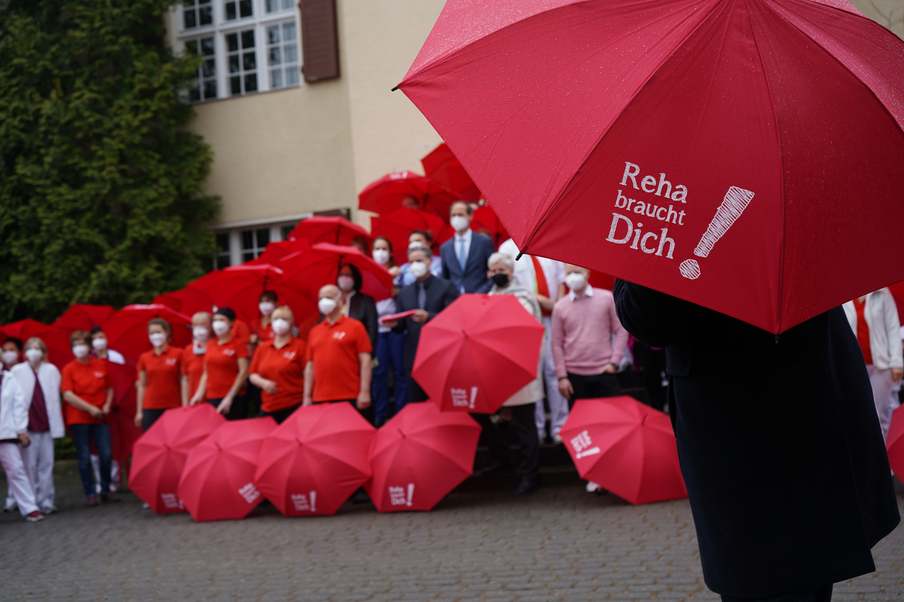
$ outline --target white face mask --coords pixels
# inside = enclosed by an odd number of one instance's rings
[[[587,278],[583,273],[573,272],[566,275],[565,281],[568,288],[573,291],[581,291],[587,286]]]
[[[197,326],[193,328],[193,337],[195,341],[202,342],[206,342],[209,337],[209,330],[206,328],[201,326]]]
[[[337,279],[337,285],[341,291],[345,292],[349,292],[353,290],[354,286],[354,281],[353,277],[345,275],[339,275]]]
[[[95,351],[103,351],[107,349],[107,339],[100,337],[102,338],[94,338],[92,341],[92,346]]]
[[[89,349],[87,345],[83,344],[79,344],[72,347],[72,352],[74,356],[78,359],[82,359],[86,357],[89,353]]]
[[[465,230],[469,227],[470,223],[470,219],[466,216],[457,215],[451,217],[450,222],[453,229],[457,232],[461,232]]]
[[[276,335],[284,335],[288,333],[290,329],[290,324],[288,320],[282,318],[274,319],[271,326],[273,331]]]
[[[318,305],[319,310],[322,314],[326,316],[331,314],[337,306],[337,300],[330,298],[326,297],[324,298],[320,298]]]
[[[166,335],[163,333],[156,332],[149,335],[149,340],[154,348],[162,347],[166,342]]]
[[[6,365],[10,365],[15,364],[18,360],[18,352],[10,350],[8,351],[2,351],[2,360]]]
[[[383,265],[387,265],[389,261],[389,251],[385,249],[374,249],[372,252],[372,257],[378,264]]]
[[[275,309],[275,304],[268,301],[264,301],[259,304],[259,308],[261,315],[265,316],[269,316]]]
[[[217,336],[223,336],[228,332],[230,328],[228,323],[224,320],[214,320],[212,324],[212,328],[214,332]]]
[[[426,275],[428,271],[426,263],[422,261],[416,261],[411,263],[410,270],[413,276],[418,279]]]
[[[43,351],[38,348],[30,348],[25,350],[25,354],[26,358],[30,363],[35,364],[39,363],[43,358]]]

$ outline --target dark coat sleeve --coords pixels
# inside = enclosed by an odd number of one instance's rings
[[[361,297],[361,311],[362,315],[360,320],[365,327],[372,344],[372,348],[376,350],[376,343],[379,331],[378,326],[378,314],[374,299],[368,295],[359,294]]]
[[[695,312],[694,305],[644,287],[616,279],[614,290],[614,294],[618,316],[623,326],[634,336],[647,344],[659,347],[684,342],[689,335]]]

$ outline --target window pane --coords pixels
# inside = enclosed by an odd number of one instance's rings
[[[196,27],[196,16],[193,8],[187,8],[187,7],[183,9],[183,24],[185,29],[190,29]]]
[[[284,41],[290,42],[294,42],[296,37],[295,30],[295,22],[291,21],[283,25],[283,37]]]
[[[256,67],[256,58],[254,53],[243,53],[243,69],[247,71],[253,71]]]
[[[242,250],[244,251],[253,249],[255,247],[254,234],[254,230],[242,230],[241,233],[241,242]]]
[[[240,13],[243,18],[252,16],[252,0],[240,0]]]
[[[232,53],[238,49],[238,35],[234,33],[226,34],[227,50]]]
[[[225,16],[226,20],[233,20],[237,18],[236,10],[236,6],[235,2],[226,2],[225,7]]]
[[[249,252],[243,252],[242,254],[242,258],[243,262],[251,261],[252,260],[256,258],[256,253],[252,251],[247,251]]]
[[[245,76],[244,82],[245,86],[245,92],[252,92],[257,91],[257,79],[256,74],[250,74]]]
[[[206,81],[204,87],[204,99],[214,99],[217,95],[217,91],[216,80]]]
[[[213,56],[215,52],[214,45],[214,37],[208,37],[201,39],[201,53],[206,56]]]
[[[254,29],[250,29],[241,32],[242,40],[242,48],[245,49],[254,48],[255,44],[254,33]]]
[[[281,227],[282,240],[287,240],[288,236],[294,228],[296,226],[293,224],[291,225],[286,225]]]
[[[256,233],[257,235],[257,246],[261,251],[270,241],[270,228],[264,228],[262,229],[258,229]]]
[[[278,48],[271,48],[268,53],[269,62],[270,66],[275,66],[281,64],[281,56],[280,52]]]
[[[279,41],[279,26],[271,26],[267,28],[267,32],[268,44],[271,45],[277,44]]]
[[[198,46],[196,40],[190,40],[186,42],[186,48],[191,54],[196,55],[198,54]]]
[[[291,66],[286,69],[286,86],[295,85],[299,83],[299,66]]]
[[[230,78],[230,93],[234,95],[238,95],[242,93],[241,86],[241,78],[237,76]]]
[[[271,83],[271,88],[278,88],[283,87],[282,74],[281,70],[276,69],[270,71]]]
[[[211,25],[213,20],[212,17],[212,7],[208,5],[209,6],[202,6],[199,11],[199,21],[200,25]]]
[[[284,54],[285,62],[292,63],[297,62],[297,48],[294,44],[290,44],[285,46],[284,50]]]

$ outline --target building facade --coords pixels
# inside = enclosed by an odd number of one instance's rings
[[[213,265],[223,268],[256,257],[270,241],[281,240],[299,219],[315,214],[342,214],[368,225],[369,217],[355,213],[357,191],[387,172],[406,168],[420,171],[419,159],[439,143],[439,137],[411,103],[399,92],[389,91],[401,80],[442,8],[444,0],[186,0],[167,15],[170,44],[179,51],[187,49],[203,58],[196,85],[189,93],[198,113],[193,127],[214,149],[214,162],[207,189],[221,197],[223,205],[217,232],[218,252]],[[852,0],[863,13],[904,37],[904,4],[899,0]]]

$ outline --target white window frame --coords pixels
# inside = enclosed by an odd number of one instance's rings
[[[292,216],[275,220],[253,220],[220,227],[215,230],[215,234],[229,234],[230,266],[239,265],[246,261],[243,257],[244,250],[242,246],[242,232],[249,230],[269,229],[270,242],[277,242],[285,240],[282,231],[283,227],[290,225],[294,226],[300,221],[313,215],[313,213],[306,213],[296,216]],[[219,248],[214,256],[214,265],[216,265],[216,259],[219,254]],[[265,247],[257,249],[256,257],[263,251]]]

